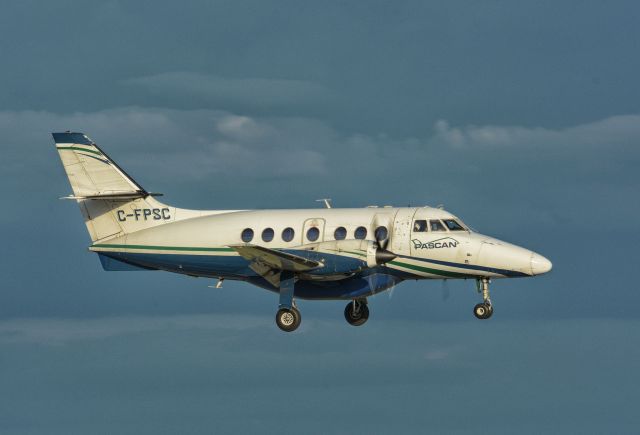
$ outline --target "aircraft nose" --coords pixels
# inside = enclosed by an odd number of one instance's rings
[[[532,274],[535,275],[540,275],[549,272],[552,268],[552,263],[546,258],[536,253],[532,253],[531,260],[530,259]]]

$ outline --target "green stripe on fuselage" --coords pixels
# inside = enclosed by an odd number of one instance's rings
[[[468,278],[470,275],[462,273],[445,271],[411,264],[394,260],[389,263],[393,265],[413,270],[432,274],[450,278]]]
[[[234,252],[233,248],[219,248],[197,247],[184,247],[162,246],[140,245],[114,244],[103,244],[101,243],[92,245],[92,247],[103,248],[131,249],[150,250],[173,251],[183,251],[206,252]]]
[[[138,245],[114,244],[101,243],[92,245],[92,247],[101,248],[123,249],[169,251],[192,252],[236,252],[231,248],[186,247],[166,246]],[[462,273],[446,271],[411,264],[393,260],[389,264],[400,267],[417,271],[450,278],[468,278],[472,275]],[[345,251],[353,254],[360,255],[360,253]]]

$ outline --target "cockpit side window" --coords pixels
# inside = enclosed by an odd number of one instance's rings
[[[413,228],[413,232],[426,232],[427,230],[427,221],[425,220],[415,220],[414,223]]]
[[[446,231],[445,227],[444,226],[440,220],[430,220],[430,225],[431,231]]]
[[[447,220],[443,220],[443,221],[447,228],[451,231],[465,231],[465,229],[460,223],[453,219],[445,219]]]

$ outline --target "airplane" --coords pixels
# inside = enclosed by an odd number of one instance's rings
[[[226,280],[244,281],[279,294],[276,325],[285,332],[295,331],[301,323],[301,314],[296,305],[296,299],[349,301],[344,310],[345,321],[354,326],[361,326],[370,318],[366,298],[390,289],[405,280],[440,279],[474,279],[483,300],[472,309],[476,319],[489,319],[493,313],[489,287],[491,279],[537,276],[549,272],[553,265],[548,259],[532,251],[476,232],[456,216],[439,207],[400,207],[333,208],[328,200],[325,208],[257,210],[192,210],[173,207],[157,201],[158,194],[146,191],[85,134],[67,131],[52,135],[74,194],[63,198],[78,202],[92,242],[88,250],[97,253],[105,271],[158,270],[218,280],[217,288]]]

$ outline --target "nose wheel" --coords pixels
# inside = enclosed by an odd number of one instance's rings
[[[474,306],[474,314],[476,318],[481,319],[486,319],[490,318],[493,312],[493,308],[490,304],[484,303],[480,303]]]
[[[490,280],[487,278],[481,278],[477,280],[477,284],[478,292],[481,292],[483,297],[483,302],[475,305],[474,310],[474,314],[476,318],[483,320],[488,319],[492,316],[493,312],[493,306],[492,306],[489,294],[489,284]]]
[[[346,305],[344,312],[345,318],[347,322],[351,325],[356,326],[360,326],[364,324],[368,320],[369,316],[369,310],[367,304],[366,299],[354,299],[353,301]]]

